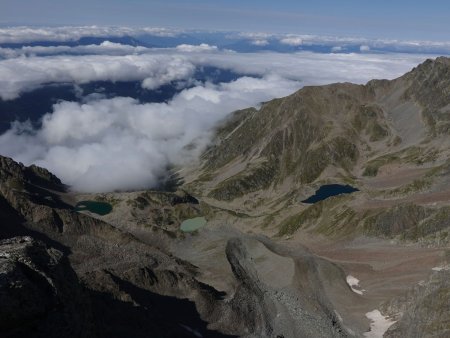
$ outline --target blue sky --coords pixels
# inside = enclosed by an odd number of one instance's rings
[[[208,1],[202,0],[183,1],[179,0],[154,1],[144,0],[80,0],[76,1],[56,0],[0,0],[0,24],[49,24],[53,25],[68,24],[78,25],[83,24],[143,26],[159,26],[190,29],[209,29],[247,31],[259,31],[279,33],[296,33],[359,36],[377,38],[419,39],[424,40],[450,40],[450,2],[443,0],[420,1],[416,0],[317,0],[313,1],[223,0]]]

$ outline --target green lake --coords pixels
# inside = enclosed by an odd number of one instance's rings
[[[75,207],[75,211],[83,211],[87,210],[88,211],[102,216],[108,214],[112,211],[113,208],[111,204],[105,202],[91,201],[81,201],[77,203]]]
[[[197,218],[188,219],[182,222],[180,228],[183,232],[192,232],[199,229],[204,226],[205,226],[207,222],[205,218],[206,217],[195,217]]]

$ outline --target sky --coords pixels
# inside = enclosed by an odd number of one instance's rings
[[[159,26],[186,29],[257,31],[277,33],[319,34],[350,36],[360,36],[372,38],[384,38],[445,41],[449,40],[450,22],[448,18],[450,11],[450,2],[443,0],[422,1],[418,0],[378,0],[374,1],[360,0],[271,1],[267,0],[216,0],[212,1],[198,0],[185,1],[179,0],[162,1],[136,0],[38,0],[0,0],[0,24],[75,25],[114,25],[139,26]]]

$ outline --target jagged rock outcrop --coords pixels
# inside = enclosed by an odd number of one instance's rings
[[[30,237],[14,237],[0,241],[0,333],[1,337],[90,337],[94,336],[91,307],[90,301],[80,284],[66,257],[58,250],[46,247],[45,244]]]

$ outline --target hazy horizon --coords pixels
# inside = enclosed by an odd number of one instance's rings
[[[446,15],[450,10],[450,3],[443,1],[387,1],[367,2],[363,4],[359,1],[353,0],[340,1],[322,0],[312,2],[284,1],[273,2],[269,1],[216,1],[212,4],[204,0],[186,2],[181,0],[167,1],[145,1],[141,0],[123,1],[100,0],[62,1],[43,0],[38,2],[30,0],[3,0],[0,15],[0,23],[10,23],[22,25],[104,25],[141,27],[146,26],[158,26],[181,29],[228,30],[234,31],[253,32],[333,35],[387,39],[449,41],[448,33],[450,25]]]

